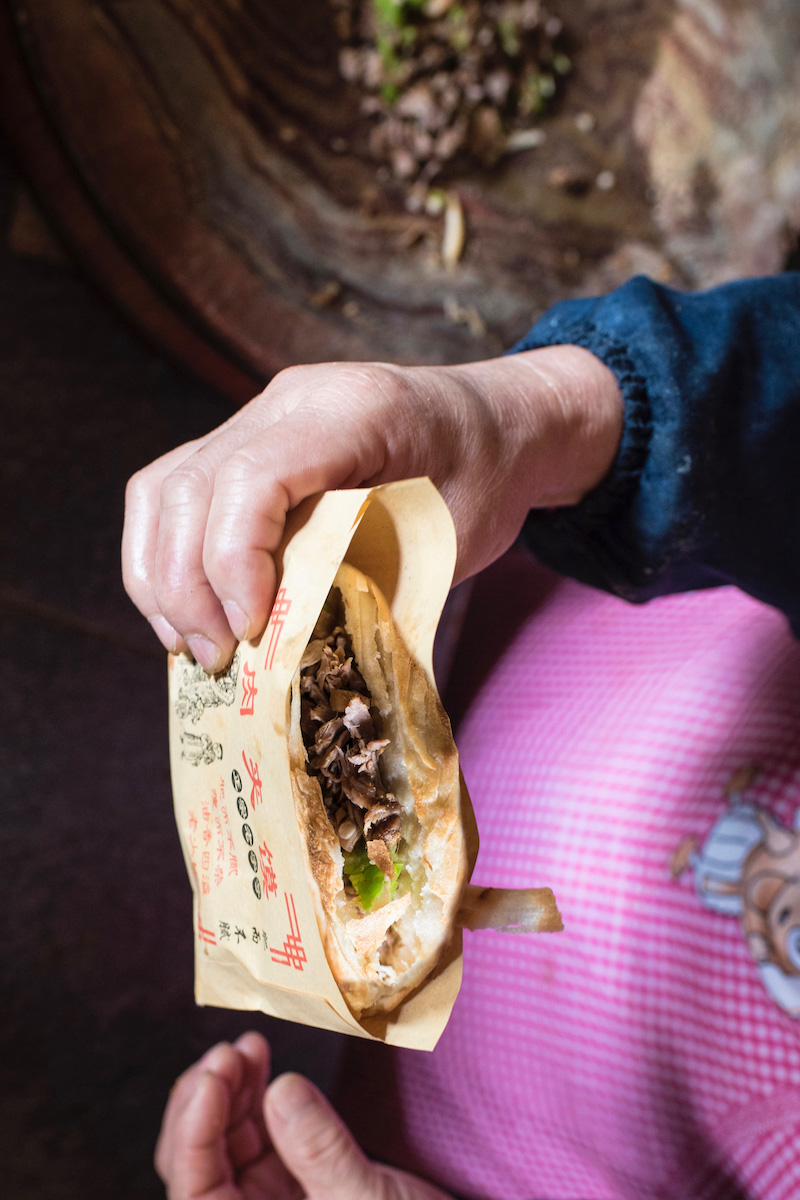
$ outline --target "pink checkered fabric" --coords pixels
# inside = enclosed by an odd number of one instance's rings
[[[736,916],[710,907],[699,890],[703,866],[722,850],[729,883],[743,871],[755,809],[766,810],[791,831],[800,802],[800,651],[781,616],[732,589],[690,594],[635,607],[567,581],[541,594],[533,564],[516,556],[497,568],[493,605],[486,605],[487,621],[502,622],[511,596],[538,595],[474,699],[459,732],[460,749],[482,836],[474,882],[502,886],[553,885],[566,926],[564,934],[521,937],[484,932],[465,935],[465,981],[450,1023],[435,1053],[395,1052],[375,1077],[375,1093],[360,1112],[392,1094],[402,1147],[387,1154],[386,1117],[368,1144],[460,1196],[502,1200],[785,1200],[800,1197],[800,1020],[784,1011],[766,989]],[[761,770],[743,796],[731,838],[718,823],[732,808],[725,786],[736,770],[754,762]],[[692,834],[697,851],[679,880],[669,873],[673,852]]]

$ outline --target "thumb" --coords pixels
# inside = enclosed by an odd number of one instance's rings
[[[266,1121],[273,1146],[288,1169],[303,1187],[307,1200],[381,1200],[384,1193],[384,1176],[363,1154],[348,1129],[318,1090],[300,1074],[284,1074],[267,1089],[264,1107]]]

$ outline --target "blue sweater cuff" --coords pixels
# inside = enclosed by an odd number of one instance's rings
[[[800,433],[800,273],[784,275],[736,282],[701,293],[681,293],[638,276],[605,297],[564,301],[547,312],[512,352],[561,344],[578,344],[596,355],[615,374],[623,394],[625,416],[621,446],[607,477],[576,506],[530,512],[522,534],[533,552],[553,569],[636,602],[667,593],[732,583],[787,613],[795,628],[800,627]]]
[[[558,513],[566,520],[572,519],[588,530],[601,521],[613,516],[614,512],[630,501],[640,479],[648,453],[652,432],[652,414],[645,380],[637,370],[623,345],[599,330],[591,320],[566,322],[556,319],[558,310],[551,310],[509,353],[513,353],[556,345],[577,345],[591,352],[613,372],[621,391],[624,408],[623,428],[620,444],[612,464],[605,478],[574,508],[555,510],[537,510],[530,516],[534,522],[539,515],[551,514],[545,518],[551,521],[553,513]]]

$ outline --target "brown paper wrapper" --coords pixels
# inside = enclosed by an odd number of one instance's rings
[[[404,642],[435,688],[432,665],[434,636],[450,586],[456,557],[455,530],[447,507],[429,480],[417,479],[365,489],[325,493],[304,503],[291,515],[277,560],[279,587],[267,628],[259,640],[240,645],[229,669],[211,678],[187,658],[169,657],[170,753],[176,819],[194,898],[195,994],[198,1004],[259,1011],[293,1021],[418,1049],[433,1049],[449,1018],[462,979],[462,934],[459,926],[435,971],[390,1015],[356,1020],[344,1000],[327,962],[316,920],[307,863],[290,780],[288,741],[291,683],[341,562],[345,559],[375,581],[385,597]],[[466,887],[456,925],[523,933],[561,930],[561,919],[550,889],[510,890]],[[477,855],[478,838],[469,797],[462,776],[460,798],[470,874]]]
[[[433,1049],[448,1019],[461,981],[461,932],[458,928],[435,972],[390,1015],[357,1020],[348,1009],[329,967],[317,926],[289,774],[288,733],[290,685],[339,566],[344,558],[374,580],[385,596],[404,641],[433,684],[432,651],[435,632],[451,582],[456,554],[455,532],[447,507],[429,480],[418,479],[370,488],[326,493],[301,505],[291,516],[277,564],[280,582],[269,624],[259,641],[241,644],[228,671],[211,678],[187,658],[169,657],[170,751],[176,819],[194,896],[196,1002],[257,1011],[311,1025],[419,1049]],[[461,798],[471,866],[477,853],[477,835],[467,791],[462,779]]]

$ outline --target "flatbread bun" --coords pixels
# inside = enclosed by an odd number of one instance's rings
[[[465,819],[457,752],[448,719],[433,685],[406,649],[384,597],[372,581],[348,563],[342,563],[334,582],[342,597],[345,629],[351,637],[355,662],[369,689],[379,737],[390,740],[379,761],[384,784],[400,803],[402,836],[396,852],[404,865],[392,900],[387,884],[375,906],[366,914],[343,878],[344,855],[326,808],[318,780],[306,770],[307,754],[301,730],[300,670],[292,683],[289,746],[292,784],[298,821],[305,846],[318,924],[331,970],[350,1009],[357,1018],[390,1012],[432,972],[449,940],[471,865]]]

